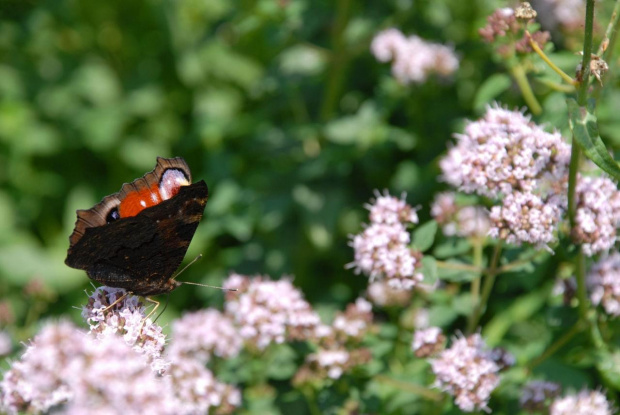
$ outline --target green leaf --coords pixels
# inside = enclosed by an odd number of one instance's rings
[[[447,260],[445,262],[446,266],[442,266],[438,267],[438,277],[443,280],[462,283],[463,282],[469,282],[476,278],[480,276],[481,273],[467,270],[459,269],[458,265],[464,265],[465,263],[455,260]],[[451,269],[448,264],[453,264],[456,266]],[[465,265],[471,265],[470,263]]]
[[[281,344],[274,347],[266,357],[269,363],[266,367],[267,376],[272,379],[278,380],[282,380],[291,378],[297,370],[297,366],[295,363],[296,355],[293,349],[289,345]]]
[[[474,108],[478,111],[482,111],[486,105],[510,87],[512,82],[509,76],[504,74],[495,74],[486,79],[479,88],[474,99]]]
[[[610,155],[605,145],[599,135],[596,116],[594,114],[594,104],[590,101],[587,108],[579,106],[575,99],[568,99],[567,102],[569,113],[569,124],[574,136],[575,140],[583,150],[586,156],[607,173],[617,180],[620,180],[620,168],[618,164]]]
[[[435,258],[428,256],[424,256],[421,261],[422,265],[421,271],[424,276],[423,283],[430,285],[434,285],[438,278],[437,265]]]
[[[501,312],[497,313],[491,321],[487,323],[483,331],[483,334],[488,344],[492,346],[499,344],[503,337],[516,322],[525,321],[529,319],[544,306],[546,301],[553,286],[552,284],[547,284],[539,289],[525,295],[521,296],[509,305],[506,306]]]
[[[613,385],[616,390],[620,390],[620,350],[614,350],[613,352],[601,351],[597,352],[597,361],[596,365],[602,376],[606,379],[607,383]]]
[[[470,242],[466,239],[458,238],[460,239],[451,238],[437,245],[433,252],[433,253],[436,258],[443,259],[455,257],[460,255],[465,254],[471,250],[471,246]]]
[[[432,220],[420,226],[414,231],[413,236],[413,240],[412,245],[417,249],[423,252],[430,248],[433,245],[438,226],[436,221]]]

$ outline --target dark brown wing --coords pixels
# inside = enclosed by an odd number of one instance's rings
[[[137,179],[132,182],[123,184],[120,191],[104,198],[96,205],[90,209],[86,210],[77,210],[77,220],[73,232],[70,237],[70,246],[73,247],[83,236],[87,228],[93,228],[107,224],[107,215],[115,208],[117,208],[128,193],[150,188],[154,183],[158,183],[162,176],[164,171],[170,169],[176,169],[181,170],[191,184],[191,173],[189,167],[183,158],[178,157],[174,158],[166,158],[158,157],[154,170]]]
[[[144,210],[134,217],[123,218],[109,224],[85,229],[84,235],[69,249],[65,263],[71,267],[86,270],[91,278],[108,286],[125,288],[139,295],[153,295],[172,290],[169,279],[181,263],[201,219],[208,199],[208,188],[204,180],[194,184],[182,187],[176,196]]]

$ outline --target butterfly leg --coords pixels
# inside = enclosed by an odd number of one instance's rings
[[[154,304],[155,304],[153,308],[149,313],[142,321],[140,325],[139,332],[141,332],[146,322],[149,318],[156,311],[160,304],[160,302],[155,300],[150,297],[144,297],[145,300]]]
[[[102,310],[100,311],[103,313],[104,313],[112,308],[123,300],[132,293],[130,291],[126,291],[126,292],[113,302]]]

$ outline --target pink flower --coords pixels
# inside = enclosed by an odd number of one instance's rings
[[[436,376],[435,386],[455,397],[455,403],[462,411],[469,412],[482,409],[483,410],[490,411],[487,405],[491,394],[500,382],[498,374],[500,367],[496,362],[490,350],[488,350],[482,337],[478,334],[474,334],[468,337],[459,337],[455,339],[451,347],[443,351],[437,359],[431,360],[432,371]]]
[[[112,307],[108,307],[127,293],[124,289],[101,286],[92,293],[87,304],[82,308],[82,316],[90,326],[90,332],[98,338],[119,335],[130,346],[135,350],[148,356],[154,371],[163,372],[167,366],[167,362],[161,358],[166,339],[161,327],[150,320],[145,321],[146,315],[144,306],[137,295],[128,295]]]
[[[272,343],[282,343],[286,340],[303,340],[313,335],[316,326],[320,323],[320,319],[298,289],[288,280],[271,281],[260,277],[250,278],[233,273],[223,285],[227,288],[237,288],[237,292],[227,293],[226,312],[239,328],[239,336],[260,350],[264,349]]]
[[[344,313],[339,312],[334,319],[332,326],[335,335],[343,344],[353,338],[357,342],[363,338],[370,328],[373,319],[372,306],[368,301],[362,298],[358,298],[355,303],[349,304]]]
[[[613,316],[620,316],[620,253],[614,252],[615,253],[601,259],[593,265],[588,275],[587,282],[592,303],[596,305],[602,305],[606,312]]]
[[[427,42],[414,35],[406,37],[397,29],[392,28],[378,33],[371,43],[371,51],[379,61],[384,62],[392,60],[392,72],[395,78],[405,85],[411,82],[423,83],[433,72],[443,76],[447,76],[458,70],[459,62],[452,48],[443,45]]]
[[[232,386],[218,381],[210,371],[200,361],[191,359],[181,359],[173,361],[164,380],[168,389],[174,392],[167,404],[170,409],[169,414],[176,414],[187,415],[213,413],[222,414],[232,414],[241,404],[241,394],[239,390]]]
[[[612,415],[612,410],[611,405],[607,400],[604,394],[598,391],[584,390],[575,395],[568,395],[562,398],[556,399],[551,405],[549,413],[551,415],[588,415],[592,414],[601,415]]]
[[[354,248],[355,260],[347,266],[354,268],[356,273],[363,273],[369,276],[371,282],[380,279],[386,279],[387,283],[393,289],[410,290],[424,279],[422,275],[418,270],[421,255],[409,247],[410,235],[406,229],[406,225],[418,223],[418,219],[414,209],[401,200],[386,194],[383,196],[378,196],[374,203],[366,206],[370,212],[371,224],[366,227],[362,233],[353,236],[350,245]]]
[[[400,223],[403,224],[417,224],[419,221],[416,210],[406,203],[404,199],[404,195],[400,198],[389,195],[386,190],[382,196],[379,192],[375,192],[376,196],[374,203],[365,205],[365,206],[369,211],[369,218],[371,223],[392,225]]]
[[[576,199],[577,207],[575,220],[576,226],[572,234],[573,239],[576,243],[581,244],[584,253],[589,256],[610,250],[614,245],[617,239],[616,229],[620,223],[620,193],[613,182],[605,177],[591,177],[579,176],[576,189]]]
[[[456,134],[457,143],[440,162],[444,180],[461,191],[496,198],[518,191],[525,192],[546,192],[538,195],[545,198],[550,194],[556,194],[555,187],[567,181],[568,164],[570,156],[570,148],[563,140],[558,132],[548,133],[520,112],[507,110],[498,106],[488,107],[483,119],[467,124],[464,134]]]
[[[427,357],[435,355],[444,349],[446,338],[439,327],[428,327],[428,328],[414,331],[414,336],[412,344],[412,349],[417,357]]]
[[[209,361],[213,354],[221,358],[230,358],[238,355],[242,346],[242,339],[233,323],[231,318],[214,309],[206,309],[186,314],[172,323],[172,341],[166,351],[172,361],[185,357],[189,357],[204,364]]]
[[[336,380],[355,367],[368,362],[372,358],[369,350],[358,345],[372,328],[373,317],[371,304],[363,298],[359,298],[353,303],[348,305],[345,312],[339,312],[335,317],[331,325],[320,324],[316,328],[313,340],[317,343],[315,352],[307,356],[304,364],[298,371],[293,380],[293,384],[302,384],[315,381],[322,381],[327,379]]]
[[[504,198],[501,206],[494,206],[491,210],[490,217],[492,224],[489,234],[491,237],[503,239],[510,243],[518,245],[525,242],[541,246],[546,246],[555,240],[555,231],[561,218],[562,210],[559,206],[551,202],[545,203],[540,197],[528,192],[513,192]]]
[[[438,224],[442,226],[443,233],[447,236],[474,237],[483,237],[487,235],[491,226],[488,211],[479,206],[474,206],[468,205],[462,206],[457,204],[456,199],[456,194],[453,192],[444,192],[438,194],[435,198],[431,207],[431,214]]]
[[[134,350],[118,336],[106,336],[96,339],[79,330],[67,322],[46,325],[32,341],[20,359],[12,364],[11,368],[5,375],[1,385],[3,409],[10,413],[21,411],[34,412],[46,412],[53,407],[63,405],[64,413],[72,414],[91,413],[114,413],[137,414],[143,413],[158,414],[167,414],[166,405],[169,390],[150,368],[146,355]]]

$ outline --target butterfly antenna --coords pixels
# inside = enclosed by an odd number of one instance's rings
[[[183,284],[184,284],[200,286],[210,288],[219,289],[225,291],[239,291],[236,289],[210,285],[199,283],[184,281],[178,281]]]
[[[190,285],[202,286],[203,287],[219,289],[225,291],[237,291],[237,289],[225,288],[223,287],[204,284],[192,282],[184,281],[179,281],[179,283]],[[202,254],[200,254],[197,256],[189,263],[183,268],[171,279],[175,279],[190,266],[194,264],[197,261],[202,258]]]
[[[171,278],[174,280],[190,266],[194,264],[197,261],[202,258],[203,254],[199,254],[189,263]]]

